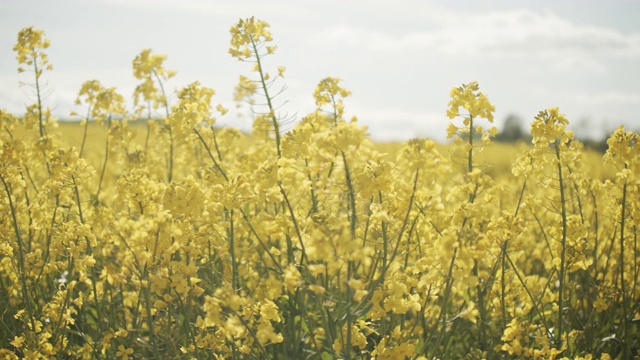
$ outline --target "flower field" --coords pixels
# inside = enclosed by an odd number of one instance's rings
[[[255,115],[252,134],[215,126],[228,109],[215,103],[215,91],[196,82],[183,87],[170,105],[165,89],[175,73],[164,67],[165,56],[144,49],[131,63],[138,83],[129,108],[123,95],[93,79],[84,83],[78,93],[77,106],[84,122],[59,124],[43,99],[41,85],[52,67],[45,51],[50,44],[42,30],[23,28],[15,46],[18,69],[34,87],[33,104],[22,114],[0,113],[0,358],[175,359],[640,359],[640,228],[640,136],[620,127],[610,136],[605,156],[584,149],[567,128],[569,122],[557,107],[540,111],[530,122],[531,144],[494,144],[493,106],[475,81],[452,89],[447,110],[449,146],[423,138],[392,145],[374,144],[360,121],[343,117],[350,93],[332,76],[320,80],[313,95],[317,109],[285,131],[278,110],[285,68],[265,69],[262,60],[276,51],[267,23],[250,17],[232,25],[229,55],[247,63],[247,74],[241,75],[234,96],[250,104]]]

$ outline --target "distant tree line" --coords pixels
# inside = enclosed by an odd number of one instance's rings
[[[524,127],[524,121],[518,116],[511,114],[506,119],[501,129],[496,136],[497,142],[512,143],[521,141],[524,142],[530,142],[532,138],[528,129]],[[606,140],[609,138],[605,135],[602,139],[597,140],[587,136],[577,136],[577,139],[583,143],[586,147],[602,153],[606,152],[607,146]]]

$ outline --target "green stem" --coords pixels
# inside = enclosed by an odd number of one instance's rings
[[[234,223],[233,218],[234,212],[232,210],[227,211],[229,222],[229,227],[227,231],[228,240],[229,246],[229,251],[231,259],[232,271],[232,287],[235,292],[239,292],[238,275],[238,263],[236,257],[234,240],[235,242]]]
[[[565,285],[566,259],[567,226],[567,218],[565,192],[561,158],[560,153],[559,139],[556,139],[555,144],[555,152],[557,161],[557,168],[559,180],[559,186],[561,206],[562,228],[561,251],[558,296],[558,310],[557,329],[555,341],[557,346],[561,344],[564,331],[563,310],[564,312],[564,300],[563,298]]]
[[[39,81],[39,72],[37,64],[37,59],[34,54],[33,61],[36,79],[35,77],[36,94],[37,98],[38,119],[39,131],[41,139],[46,136],[46,128],[44,122],[42,108],[42,100]],[[45,159],[47,158],[44,147],[42,152],[43,156],[44,156],[48,174],[51,175],[51,171],[49,162]]]
[[[222,157],[217,140],[216,133],[213,125],[211,125],[210,128],[212,132],[214,143],[215,148],[217,155],[219,161],[222,162]]]
[[[517,268],[508,254],[505,252],[506,257],[516,276],[528,295],[532,302],[533,308],[543,322],[545,329],[545,331],[549,332],[549,328],[547,324],[546,318],[543,313],[538,306],[541,301],[541,299],[545,294],[541,294],[541,298],[538,300],[537,301],[527,286],[525,281],[520,274],[517,269]],[[542,292],[544,293],[544,289]]]
[[[501,294],[500,301],[503,325],[503,332],[505,328],[506,330],[507,324],[506,301],[506,270],[507,272],[506,265],[506,259],[507,247],[508,243],[506,240],[503,244],[501,251]]]
[[[251,44],[254,52],[258,67],[258,72],[260,76],[260,80],[263,91],[266,98],[269,110],[269,114],[271,118],[274,130],[276,145],[277,154],[279,159],[281,157],[281,153],[280,144],[281,138],[278,119],[277,119],[270,95],[269,96],[268,87],[264,75],[262,67],[261,58],[258,51],[256,42],[253,37],[253,35],[249,35],[251,40]]]
[[[473,118],[470,114],[469,118],[470,122],[469,129],[469,145],[470,145],[468,153],[468,171],[470,174],[473,170],[473,143],[474,133]]]
[[[243,217],[246,223],[250,230],[256,238],[256,239],[261,246],[265,252],[271,259],[273,263],[278,269],[278,273],[280,274],[282,273],[282,269],[279,263],[275,258],[274,256],[269,250],[264,242],[260,238],[260,237],[250,222],[247,215],[243,211],[242,213]]]
[[[147,115],[146,129],[145,142],[145,147],[144,145],[145,152],[148,148],[149,143],[151,128],[150,124],[151,120],[151,106],[150,101],[147,101],[147,106],[148,110]]]
[[[414,202],[417,189],[418,185],[419,176],[419,172],[420,168],[419,167],[416,171],[414,178],[412,191],[411,195],[409,199],[409,203],[407,207],[407,211],[400,230],[398,235],[398,239],[395,247],[390,259],[389,258],[389,263],[395,260],[397,255],[400,243],[406,229],[410,220],[410,214],[413,207]]]
[[[356,207],[355,198],[355,190],[354,190],[351,178],[350,170],[347,161],[346,156],[343,152],[341,153],[345,170],[345,181],[347,185],[348,189],[350,205],[350,228],[352,236],[355,238],[355,234],[357,223]]]
[[[84,127],[83,136],[79,153],[79,157],[81,158],[83,154],[85,143],[86,142],[88,126],[91,109],[91,105],[89,105],[87,112],[86,123],[85,121]]]
[[[168,182],[171,182],[173,177],[174,150],[173,132],[169,124],[168,128],[170,140],[169,155],[169,165]],[[166,93],[162,82],[159,76],[155,70],[153,70],[153,74],[156,78],[163,96],[163,103],[165,110],[167,121],[170,114]]]
[[[174,153],[174,146],[173,133],[171,127],[169,126],[170,147],[169,156],[169,165],[168,182],[171,183],[173,177],[173,173]]]
[[[3,176],[0,173],[0,179],[4,186],[11,212],[15,235],[18,246],[18,260],[22,295],[26,306],[32,332],[36,331],[34,311],[30,299],[32,299],[28,292],[26,274],[25,257],[22,239],[17,217],[14,206],[10,189]]]
[[[216,159],[212,153],[209,147],[203,137],[198,130],[194,128],[194,131],[197,135],[207,151],[208,154],[211,160],[213,161],[214,165],[218,170],[225,180],[228,182],[229,180],[225,172],[221,167]]]
[[[181,296],[174,288],[174,292],[178,301],[178,305],[181,310],[181,313],[185,314],[182,324],[185,329],[188,335],[188,339],[195,350],[196,354],[196,359],[200,359],[201,357],[197,343],[196,337],[192,328],[193,324],[191,322],[190,307],[190,296],[187,297],[186,301],[183,302]]]
[[[332,94],[330,94],[333,109],[334,125],[337,125],[338,120],[337,109],[336,105],[335,96]]]
[[[345,351],[344,355],[347,360],[352,358],[351,357],[352,338],[351,329],[353,322],[353,315],[351,309],[351,304],[353,295],[353,291],[348,284],[353,275],[353,261],[349,260],[347,265],[348,267],[347,275],[346,302],[345,300],[346,308],[346,341],[344,345]],[[350,225],[351,241],[355,241],[356,236],[357,218],[355,196],[355,191],[353,185],[349,166],[344,152],[341,152],[345,171],[345,180],[348,189],[350,209]]]
[[[41,137],[44,137],[46,134],[46,128],[44,127],[43,120],[42,107],[41,94],[39,82],[39,78],[37,60],[36,56],[34,56],[33,61],[36,79],[35,78],[36,94],[38,107],[38,114],[39,132]]]
[[[480,331],[480,350],[484,351],[491,350],[488,345],[487,336],[487,330],[486,325],[488,322],[487,315],[487,311],[485,301],[485,292],[482,288],[482,284],[479,280],[476,288],[478,300],[478,307],[480,318],[478,326]],[[480,261],[478,259],[474,259],[474,266],[472,270],[473,275],[477,278],[479,277],[479,265]]]
[[[631,341],[629,334],[629,323],[627,318],[628,314],[628,301],[626,291],[625,276],[625,246],[624,242],[625,236],[626,204],[627,190],[627,182],[625,182],[623,188],[621,211],[621,218],[620,225],[621,223],[620,236],[620,277],[623,315],[622,322],[623,337],[621,337],[623,342],[623,350],[624,354],[623,358],[630,358],[629,349],[629,345]]]
[[[99,195],[101,191],[103,181],[106,170],[107,165],[109,156],[109,140],[108,135],[105,144],[105,154],[99,180],[98,188],[96,192],[95,198],[96,204],[99,203]],[[109,129],[110,127],[110,120],[109,122]]]
[[[152,307],[150,295],[151,290],[150,288],[151,286],[149,281],[149,285],[145,287],[143,292],[145,304],[147,320],[148,325],[150,334],[150,340],[151,340],[154,357],[156,359],[161,359],[158,346],[158,339],[154,327],[154,322],[153,317],[151,311],[151,307]]]
[[[351,329],[353,325],[353,314],[351,310],[351,304],[354,293],[353,295],[353,289],[349,286],[349,282],[353,275],[352,273],[353,263],[350,259],[347,266],[348,266],[346,283],[347,283],[345,304],[346,318],[346,340],[343,347],[345,348],[344,356],[347,360],[351,359],[352,337],[352,333]]]
[[[91,269],[90,276],[92,284],[93,296],[94,299],[97,318],[98,327],[101,333],[104,331],[102,324],[101,306],[98,297],[97,287],[98,279],[96,278],[96,274],[95,269]],[[80,222],[84,225],[85,224],[80,198],[78,186],[74,176],[72,176],[76,200]],[[87,248],[87,252],[90,256],[94,256],[93,255],[92,247],[88,237],[85,236],[85,239]],[[71,274],[71,271],[68,272]]]
[[[445,288],[445,292],[443,298],[440,313],[438,317],[437,324],[438,325],[442,323],[439,335],[433,348],[433,354],[436,354],[444,337],[447,326],[444,323],[446,319],[446,312],[448,311],[449,299],[451,295],[453,280],[453,270],[458,251],[458,247],[455,247],[453,255],[451,259],[447,273]]]
[[[292,206],[284,189],[280,183],[279,187],[284,200],[295,228],[296,234],[298,238],[302,253],[301,257],[300,262],[301,264],[306,257],[306,251],[301,232],[297,221],[295,215],[294,210]]]
[[[501,286],[500,303],[502,316],[503,328],[503,332],[507,325],[506,298],[506,276],[507,266],[506,262],[507,252],[509,240],[508,239],[503,242],[501,249],[501,255],[500,253],[501,261]],[[527,182],[525,181],[522,187],[517,205],[514,213],[514,217],[517,217],[521,206]]]

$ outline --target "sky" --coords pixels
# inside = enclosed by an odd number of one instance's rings
[[[87,109],[73,104],[83,81],[97,79],[106,87],[116,87],[132,108],[132,93],[138,82],[133,76],[131,61],[146,47],[155,53],[169,55],[164,66],[178,72],[165,86],[173,92],[169,99],[175,103],[175,91],[196,80],[216,91],[213,102],[231,109],[220,121],[220,125],[248,130],[252,126],[247,106],[236,109],[232,93],[240,75],[249,75],[251,65],[237,61],[228,54],[231,26],[240,19],[253,16],[269,23],[277,51],[265,60],[266,69],[276,75],[278,65],[287,69],[279,86],[285,86],[280,113],[293,123],[314,110],[313,90],[323,77],[339,77],[352,95],[345,99],[345,117],[356,116],[376,141],[392,141],[423,137],[444,141],[449,120],[446,115],[450,89],[475,80],[495,107],[495,123],[499,131],[508,115],[519,116],[526,128],[540,110],[558,106],[571,122],[570,128],[581,136],[600,137],[621,125],[638,132],[640,126],[640,0],[487,0],[483,1],[371,0],[181,0],[1,0],[0,5],[0,107],[14,114],[23,114],[26,105],[34,101],[31,87],[19,85],[33,82],[33,73],[18,73],[13,47],[20,29],[29,25],[44,30],[52,45],[47,51],[54,70],[43,75],[47,93],[44,105],[51,108],[55,116],[68,119],[71,111],[82,113]]]

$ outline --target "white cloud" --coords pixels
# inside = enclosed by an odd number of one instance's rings
[[[558,56],[554,54],[549,54],[543,57],[549,62],[552,63],[552,69],[563,72],[585,73],[603,73],[607,71],[607,67],[601,62],[589,56]]]
[[[319,79],[328,75],[342,77],[353,95],[346,100],[347,114],[355,114],[377,140],[404,139],[424,135],[441,140],[445,137],[447,120],[444,115],[450,87],[476,79],[496,107],[496,120],[501,119],[510,113],[531,117],[541,108],[558,105],[574,118],[639,120],[631,115],[640,113],[638,61],[640,57],[640,28],[632,23],[624,30],[599,26],[587,25],[599,20],[578,7],[573,21],[559,15],[567,8],[548,0],[537,2],[528,9],[488,11],[492,6],[511,7],[500,0],[481,4],[414,0],[322,0],[265,2],[260,0],[216,1],[198,0],[106,0],[62,2],[54,5],[44,0],[37,0],[43,11],[33,15],[21,1],[22,15],[1,24],[5,33],[14,32],[25,18],[45,29],[52,39],[51,56],[55,71],[44,75],[54,92],[46,102],[61,118],[76,108],[72,104],[83,81],[96,78],[106,86],[115,86],[129,100],[136,81],[131,75],[130,61],[144,46],[169,55],[167,67],[179,71],[168,85],[169,91],[196,80],[217,90],[215,101],[233,109],[232,92],[238,73],[246,74],[250,67],[228,57],[228,29],[240,17],[253,16],[270,22],[278,50],[275,56],[267,60],[268,69],[284,64],[288,68],[284,82],[290,86],[282,98],[289,101],[283,109],[300,118],[313,109],[312,92]],[[29,75],[15,73],[16,66],[10,51],[14,37],[0,38],[4,56],[0,58],[0,76],[5,81],[0,93],[0,107],[20,114],[33,98],[17,87],[18,81],[28,81]],[[230,126],[252,127],[249,117],[238,119],[233,111],[223,119]],[[621,12],[599,4],[589,10],[618,18]],[[87,10],[82,16],[76,16],[75,8]],[[560,12],[540,10],[546,7]]]
[[[568,56],[577,57],[602,54],[635,58],[640,57],[640,33],[625,34],[608,28],[575,24],[550,12],[541,13],[526,9],[519,9],[478,13],[465,13],[453,14],[449,10],[433,9],[441,14],[430,18],[437,25],[430,30],[407,32],[403,35],[395,37],[375,30],[351,25],[342,25],[330,26],[321,32],[319,39],[325,43],[338,42],[349,44],[360,43],[375,51],[409,51],[423,49],[431,50],[444,55],[457,56],[513,57],[517,58],[530,57],[551,58],[556,59]],[[581,63],[590,69],[598,68],[594,61]]]
[[[606,91],[608,92],[590,93],[579,93],[572,96],[576,102],[593,106],[611,106],[634,105],[640,105],[640,93],[631,93],[615,91]]]
[[[293,16],[300,15],[300,11],[304,9],[304,1],[300,3],[282,0],[267,1],[251,0],[237,0],[229,2],[227,1],[222,2],[207,0],[182,0],[178,1],[174,0],[99,0],[105,4],[119,6],[123,8],[138,9],[161,10],[169,11],[206,13],[218,17],[236,16],[247,17],[254,15],[258,15],[269,14],[281,16]],[[84,1],[77,0],[79,3]]]

